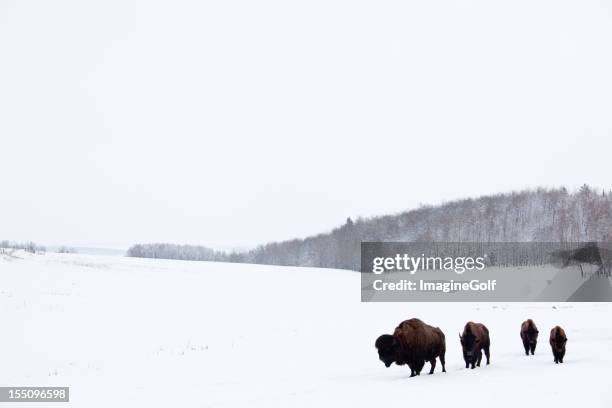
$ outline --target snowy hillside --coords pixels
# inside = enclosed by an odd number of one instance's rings
[[[0,307],[4,324],[0,344],[0,386],[70,386],[72,407],[305,407],[508,406],[604,407],[612,404],[609,374],[612,338],[611,304],[502,304],[360,303],[360,275],[350,271],[60,254],[33,255],[18,253],[0,256]],[[400,321],[417,316],[447,333],[447,371],[409,379],[409,368],[393,366],[387,369],[378,359],[373,344],[378,335],[391,332]],[[492,365],[473,370],[464,369],[457,334],[468,319],[485,323],[491,331]],[[569,339],[565,364],[555,366],[547,341],[547,332],[557,323],[565,328]],[[520,322],[532,317],[542,331],[535,357],[525,357],[519,336]]]

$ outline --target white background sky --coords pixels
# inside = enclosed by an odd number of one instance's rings
[[[349,216],[386,214],[428,203],[528,187],[589,184],[611,188],[612,122],[612,4],[604,1],[315,1],[54,1],[0,0],[0,239],[31,240],[46,244],[125,246],[137,242],[160,241],[230,247],[315,234],[342,223]]]

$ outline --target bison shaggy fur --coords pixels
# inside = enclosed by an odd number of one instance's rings
[[[555,364],[563,363],[563,359],[566,351],[566,347],[567,337],[564,330],[559,326],[555,326],[550,333],[550,342]]]
[[[375,345],[378,351],[379,359],[388,367],[394,362],[398,365],[408,365],[411,370],[411,377],[419,375],[426,361],[430,362],[431,366],[429,374],[433,374],[436,364],[436,358],[439,357],[443,372],[446,372],[445,367],[445,353],[446,349],[445,340],[445,336],[439,328],[430,326],[419,319],[414,318],[402,322],[395,330],[393,335],[387,334],[382,335],[376,340]]]
[[[482,351],[484,351],[487,360],[486,364],[490,364],[490,340],[488,328],[481,323],[467,322],[464,328],[463,334],[459,335],[463,351],[464,360],[467,368],[471,365],[472,370],[477,366],[479,367],[482,359]]]
[[[522,323],[521,326],[520,336],[522,340],[526,356],[531,352],[531,355],[534,355],[537,343],[538,334],[539,332],[535,324],[532,319],[528,319]]]

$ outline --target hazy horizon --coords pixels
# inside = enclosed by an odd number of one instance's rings
[[[384,215],[451,200],[543,186],[576,188],[584,183],[606,189],[611,187],[608,165],[612,142],[612,14],[610,5],[592,1],[521,1],[503,4],[480,1],[458,3],[315,1],[297,5],[277,1],[179,2],[111,1],[92,5],[70,0],[60,3],[5,1],[0,5],[0,119],[2,239],[84,247],[123,248],[138,242],[165,242],[233,248],[312,235],[340,225],[348,217]]]
[[[181,241],[173,242],[167,240],[134,242],[121,244],[116,243],[95,243],[91,245],[83,246],[69,242],[59,243],[55,242],[51,243],[39,242],[34,243],[44,246],[48,251],[51,247],[55,251],[63,247],[74,249],[79,253],[97,253],[97,250],[120,251],[125,251],[135,244],[168,243],[168,244],[187,245],[204,246],[214,250],[230,252],[236,250],[240,251],[252,249],[261,244],[291,240],[295,238],[301,239],[321,233],[327,233],[346,222],[346,219],[344,219],[325,230],[318,231],[313,234],[306,236],[294,236],[274,241],[259,242],[255,242],[248,245],[216,245],[212,243],[185,242]],[[567,187],[569,186],[534,186],[529,188],[500,192],[469,197],[460,197],[450,200],[444,200],[438,203],[421,203],[417,206],[398,211],[392,213],[378,214],[373,214],[365,217],[360,215],[351,218],[355,220],[361,218],[367,218],[391,215],[418,209],[422,206],[439,206],[453,201],[465,199],[477,199],[483,197],[500,194],[508,194],[514,192],[533,190],[540,188],[558,188],[565,187],[571,193],[579,190],[579,186]],[[595,191],[612,191],[612,187],[607,189],[597,186],[588,185]],[[25,242],[33,240],[25,239],[20,241],[9,239],[8,241]],[[0,239],[5,239],[8,237],[0,237]]]

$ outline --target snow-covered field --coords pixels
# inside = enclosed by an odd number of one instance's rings
[[[4,327],[0,336],[0,386],[71,386],[71,407],[318,407],[433,406],[474,407],[513,406],[602,407],[612,405],[612,385],[608,370],[612,361],[612,304],[586,304],[360,303],[360,275],[350,271],[138,259],[67,254],[30,255],[18,252],[17,257],[0,254],[0,307]],[[387,369],[378,359],[373,344],[378,335],[391,332],[400,321],[414,316],[441,328],[447,335],[447,371],[411,378],[409,368],[394,366]],[[492,365],[470,370],[464,369],[457,334],[468,319],[485,323],[491,331]],[[565,328],[569,339],[565,364],[555,365],[547,341],[548,330],[557,323]],[[519,335],[520,322],[533,317],[541,331],[535,357],[525,357]]]

